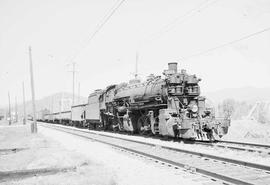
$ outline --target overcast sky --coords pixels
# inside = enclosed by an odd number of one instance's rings
[[[270,87],[270,31],[262,33],[250,38],[198,56],[188,57],[200,52],[270,27],[270,0],[264,0],[130,0],[126,0],[93,39],[88,43],[89,38],[103,18],[118,0],[45,0],[0,0],[0,105],[7,105],[7,95],[10,90],[12,102],[18,96],[18,102],[22,102],[22,82],[25,82],[27,101],[31,98],[29,69],[28,46],[32,47],[36,95],[36,99],[61,91],[72,92],[72,78],[70,60],[75,54],[74,62],[76,62],[76,93],[78,89],[78,81],[81,85],[81,95],[86,96],[95,89],[103,88],[111,84],[127,81],[132,78],[132,74],[135,70],[136,50],[140,54],[138,67],[140,76],[143,80],[150,72],[160,76],[169,62],[179,62],[179,68],[185,68],[189,72],[202,78],[202,91],[215,91],[223,88],[248,86],[261,87]]]

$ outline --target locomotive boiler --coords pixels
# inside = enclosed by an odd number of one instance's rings
[[[184,70],[178,72],[177,63],[168,63],[168,69],[163,72],[164,77],[158,76],[151,74],[144,83],[138,79],[134,79],[127,83],[109,86],[101,93],[99,98],[100,106],[100,117],[102,125],[105,129],[115,129],[133,132],[141,134],[158,134],[164,136],[178,137],[192,139],[207,140],[217,139],[227,133],[231,121],[227,118],[216,118],[212,109],[206,107],[204,97],[200,96],[200,88],[199,83],[201,79],[197,78],[196,75],[190,75]]]

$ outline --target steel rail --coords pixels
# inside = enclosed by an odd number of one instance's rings
[[[176,141],[183,141],[185,144],[196,144],[208,146],[213,147],[226,148],[235,150],[252,152],[263,153],[267,153],[269,156],[270,154],[270,150],[268,151],[266,150],[270,149],[270,145],[266,145],[253,143],[246,143],[231,141],[218,141],[212,142],[208,141],[190,140],[180,139]],[[255,147],[256,148],[252,148],[233,146],[227,145],[225,144],[233,144],[238,145]],[[160,137],[150,136],[151,139],[161,139]],[[167,140],[169,141],[173,140],[175,141],[174,139],[168,139],[167,137],[166,142]],[[120,134],[127,135],[129,134],[122,133]],[[264,148],[264,150],[258,149],[260,148]],[[110,133],[115,133],[113,132],[107,131]],[[225,145],[222,145],[223,142]],[[105,132],[106,134],[106,131],[102,131]],[[146,137],[146,138],[150,138],[148,137]],[[105,136],[107,135],[102,135]],[[113,137],[115,136],[110,136]],[[117,133],[119,133],[118,131]],[[136,134],[135,136],[137,136]]]
[[[182,168],[186,166],[188,164],[181,163],[171,160],[166,159],[158,156],[129,148],[124,146],[119,146],[121,145],[111,143],[103,140],[97,139],[94,138],[89,136],[89,134],[106,137],[122,140],[130,142],[137,143],[150,146],[157,146],[157,145],[139,141],[135,141],[130,139],[126,139],[113,136],[104,135],[104,134],[95,133],[83,130],[76,129],[68,127],[58,126],[49,126],[41,125],[48,128],[52,128],[57,130],[81,137],[82,137],[96,141],[113,146],[119,148],[142,155],[152,158],[181,167]],[[164,146],[158,146],[164,149],[171,150],[178,152],[182,152],[187,153],[194,155],[198,155],[202,157],[209,157],[209,158],[228,162],[230,163],[234,163],[239,164],[242,166],[247,166],[251,164],[246,162],[229,159],[225,159],[221,157],[205,154],[175,148]],[[202,168],[195,167],[197,172],[206,175],[232,183],[239,184],[254,184],[243,180],[231,177],[211,171],[206,170]],[[256,164],[252,164],[253,169],[254,168],[258,168],[260,169],[269,171],[270,167]],[[79,132],[88,134],[87,136],[79,134],[78,135]],[[78,133],[73,133],[76,132]]]
[[[253,143],[239,142],[231,141],[227,141],[223,140],[218,142],[223,143],[234,144],[243,145],[255,147],[259,147],[263,148],[270,149],[270,145],[261,144]]]
[[[224,157],[217,156],[215,155],[207,154],[200,152],[196,152],[178,148],[161,145],[151,143],[140,141],[135,140],[131,139],[123,138],[115,136],[108,135],[100,133],[96,133],[89,130],[81,130],[76,128],[60,126],[63,128],[65,128],[75,130],[81,132],[94,134],[99,135],[106,137],[124,140],[127,141],[134,142],[151,146],[158,146],[162,148],[178,152],[182,152],[190,154],[195,155],[202,157],[205,157],[222,161],[240,165],[248,167],[256,168],[262,170],[270,171],[270,166],[259,164],[249,162],[238,160],[228,158]]]
[[[270,155],[270,147],[269,145],[265,145],[249,143],[229,141],[218,141],[214,143],[208,142],[199,141],[195,141],[192,143],[202,145],[214,147],[225,148],[242,151],[254,152],[263,153],[268,153],[266,154]],[[241,145],[239,146],[233,146],[235,145]],[[228,145],[228,144],[232,144],[233,145]]]

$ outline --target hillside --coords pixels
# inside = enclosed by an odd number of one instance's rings
[[[72,93],[68,93],[65,92],[61,93],[56,93],[38,100],[36,100],[36,111],[39,111],[46,108],[46,109],[53,110],[53,112],[58,112],[60,111],[61,101],[62,98],[62,111],[66,111],[71,109],[70,108],[72,103]],[[75,104],[82,104],[87,102],[87,98],[85,97],[81,97],[80,95],[80,102],[78,96],[75,96]],[[32,105],[31,101],[27,101],[26,104],[26,111],[28,114],[32,112]],[[21,115],[23,114],[23,104],[18,104],[18,114]],[[12,111],[14,111],[14,107],[12,107]]]
[[[210,100],[216,104],[224,100],[225,99],[231,98],[238,101],[246,101],[250,102],[263,101],[270,101],[270,87],[266,88],[245,87],[244,87],[240,87],[242,88],[232,88],[222,89],[217,91],[211,92],[207,92],[203,94],[205,96],[210,99]]]
[[[60,111],[61,101],[62,98],[62,111],[70,110],[70,108],[72,104],[72,93],[68,93],[64,92],[62,93],[58,93],[48,96],[36,101],[36,106],[37,111],[45,108],[49,109],[53,109],[53,112],[57,112]],[[80,104],[85,103],[87,102],[87,98],[79,96],[81,97],[79,99],[79,97],[75,95],[75,104]],[[30,106],[30,110],[31,108],[31,102],[28,102]]]

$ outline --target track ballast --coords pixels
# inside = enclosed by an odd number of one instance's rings
[[[214,178],[219,179],[225,182],[236,184],[270,184],[270,167],[268,166],[235,160],[212,155],[204,154],[199,152],[189,151],[171,147],[163,146],[145,142],[137,141],[131,139],[121,138],[114,136],[105,135],[101,133],[93,132],[86,130],[63,126],[59,126],[46,124],[42,124],[42,126],[48,127],[81,137],[93,140],[118,148],[132,152],[158,160],[162,161],[169,164],[183,168],[190,169],[197,172]]]

